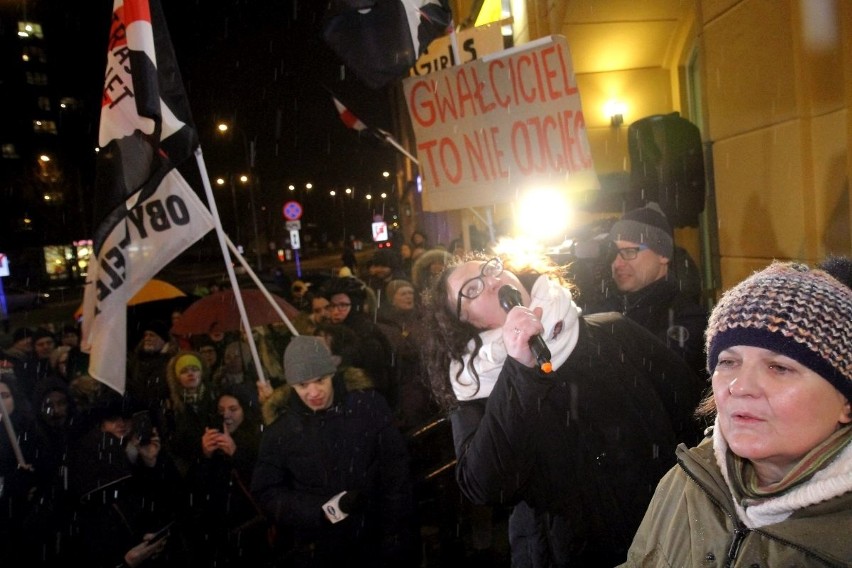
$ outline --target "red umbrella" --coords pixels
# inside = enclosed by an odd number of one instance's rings
[[[233,290],[227,290],[203,297],[186,308],[171,330],[176,335],[204,334],[214,332],[238,331],[243,327]],[[244,289],[240,292],[251,327],[255,327],[283,322],[279,315],[262,292],[256,289]],[[269,294],[287,317],[292,320],[299,314],[298,309],[279,296]]]

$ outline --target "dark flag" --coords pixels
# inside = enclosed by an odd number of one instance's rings
[[[127,301],[173,259],[214,227],[212,216],[201,199],[175,167],[190,158],[199,144],[159,0],[115,0],[110,33],[100,121],[95,206],[96,226],[93,255],[88,267],[83,306],[83,349],[90,354],[89,375],[123,394],[125,386]]]
[[[390,82],[404,77],[432,40],[447,33],[452,23],[452,16],[447,0],[331,0],[325,15],[323,27],[323,39],[360,80],[371,88],[378,89]]]

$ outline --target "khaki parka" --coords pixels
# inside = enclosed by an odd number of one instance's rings
[[[715,458],[712,437],[707,437],[695,449],[680,445],[676,451],[678,462],[661,480],[646,514],[630,548],[624,567],[715,567],[770,568],[793,567],[852,567],[852,492],[848,489],[852,483],[852,445],[843,450],[831,464],[831,473],[836,476],[835,488],[846,486],[847,490],[825,500],[795,510],[784,521],[749,529],[738,517],[731,494]],[[823,492],[824,487],[816,487],[814,477],[795,489],[804,491],[796,498],[813,499],[813,494]]]

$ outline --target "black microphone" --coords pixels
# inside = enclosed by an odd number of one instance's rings
[[[550,351],[540,334],[536,334],[529,339],[528,345],[542,371],[549,374],[552,370],[552,365],[550,360],[552,356]],[[510,285],[502,285],[498,292],[498,296],[501,307],[508,313],[514,306],[522,306],[522,298],[520,292],[514,287]]]

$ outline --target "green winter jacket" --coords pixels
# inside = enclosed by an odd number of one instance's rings
[[[848,447],[822,471],[794,490],[770,501],[768,514],[793,509],[785,520],[760,526],[752,521],[750,529],[738,516],[730,491],[714,456],[713,437],[708,437],[696,447],[689,449],[681,443],[676,452],[679,462],[661,480],[630,548],[625,567],[723,567],[766,568],[809,567],[852,567],[852,446]]]

